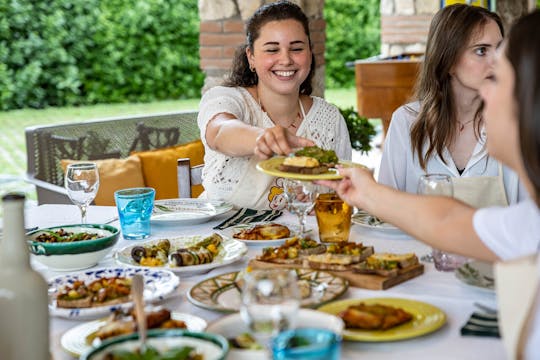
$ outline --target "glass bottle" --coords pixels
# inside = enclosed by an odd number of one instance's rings
[[[24,209],[25,195],[16,193],[10,193],[2,197],[3,203],[4,223],[3,238],[0,243],[0,358],[4,360],[50,360],[49,337],[48,287],[46,282],[42,276],[31,268],[26,240],[24,222]]]

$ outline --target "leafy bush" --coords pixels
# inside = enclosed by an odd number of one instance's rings
[[[325,0],[324,16],[327,22],[326,33],[326,87],[333,88],[354,87],[354,69],[345,67],[345,63],[359,59],[366,58],[380,53],[380,27],[379,0]]]
[[[353,107],[341,108],[339,109],[346,122],[350,139],[353,149],[366,153],[371,150],[371,139],[376,133],[374,126],[369,121],[366,117],[362,117],[355,111]]]
[[[134,2],[129,0],[74,0],[18,1],[0,0],[0,105],[0,109],[4,110],[17,108],[73,105],[108,102],[147,101],[159,99],[190,98],[199,97],[204,78],[199,68],[198,49],[198,13],[196,1],[168,0],[147,0]]]

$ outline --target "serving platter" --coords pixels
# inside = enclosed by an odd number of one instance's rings
[[[70,329],[63,334],[60,341],[62,347],[66,352],[75,357],[79,357],[94,346],[90,340],[91,335],[107,323],[107,319],[100,319],[88,322],[85,322]],[[188,331],[201,331],[205,330],[207,326],[207,322],[200,317],[185,313],[171,312],[171,319],[185,321]],[[94,344],[99,344],[99,339],[98,341]]]
[[[242,272],[231,272],[206,279],[195,285],[188,291],[188,298],[194,305],[211,310],[225,312],[232,312],[239,311],[241,303],[241,286],[238,284],[242,276]],[[306,307],[314,307],[335,299],[345,293],[349,285],[348,281],[342,278],[327,272],[307,269],[295,269],[299,280],[306,280],[309,284],[311,290],[310,295],[301,301],[301,306]]]
[[[144,246],[155,245],[163,239],[152,240],[127,246],[116,251],[113,256],[118,264],[147,269],[164,269],[185,275],[192,274],[203,273],[215,268],[224,266],[234,262],[242,258],[247,252],[247,246],[238,240],[225,238],[222,242],[221,248],[218,254],[216,255],[211,263],[197,265],[176,267],[168,265],[152,267],[143,266],[133,260],[130,253],[135,246]],[[171,246],[171,251],[181,248],[185,248],[191,246],[204,239],[204,236],[197,235],[193,236],[183,236],[169,239]]]
[[[178,199],[156,200],[151,218],[151,223],[158,225],[192,225],[206,222],[218,215],[228,212],[233,208],[232,204],[223,201],[185,198]]]
[[[385,330],[366,330],[349,328],[345,328],[343,332],[343,338],[346,340],[370,342],[383,342],[403,340],[418,337],[428,334],[437,330],[445,324],[446,320],[446,315],[442,310],[430,304],[413,300],[398,298],[367,298],[365,299],[350,299],[332,302],[319,307],[318,310],[334,315],[338,314],[350,306],[362,302],[368,304],[380,304],[403,309],[413,315],[413,319],[407,323]]]
[[[337,169],[331,168],[328,172],[320,174],[302,174],[282,171],[278,168],[284,161],[285,157],[281,156],[277,156],[260,162],[256,165],[257,170],[272,176],[308,181],[319,180],[338,180],[343,178],[338,172]],[[347,167],[364,167],[363,165],[351,162],[351,161],[340,160],[338,164]]]
[[[85,271],[58,276],[48,280],[49,296],[50,296],[49,311],[51,315],[61,317],[75,319],[93,319],[104,316],[120,308],[126,309],[132,306],[132,301],[126,301],[126,303],[103,306],[99,306],[87,308],[61,308],[56,306],[56,296],[65,286],[72,286],[75,281],[82,281],[87,284],[98,279],[112,277],[120,277],[131,278],[136,274],[142,275],[144,279],[144,301],[150,303],[157,302],[173,295],[177,289],[180,283],[179,278],[173,273],[169,271],[160,269],[130,268],[112,267]]]
[[[249,246],[278,246],[284,243],[288,240],[293,238],[299,233],[300,229],[299,225],[287,222],[279,221],[272,221],[270,222],[258,222],[247,224],[240,224],[233,226],[229,227],[219,231],[222,236],[235,240],[234,235],[242,230],[250,229],[258,225],[262,225],[272,223],[283,225],[289,228],[291,236],[285,238],[277,239],[266,240],[266,239],[257,240],[235,239],[247,244]],[[311,231],[309,228],[307,231]]]

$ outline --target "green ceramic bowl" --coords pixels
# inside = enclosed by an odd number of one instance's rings
[[[44,228],[27,233],[27,242],[30,253],[34,255],[35,259],[47,266],[54,269],[68,271],[82,269],[90,267],[98,263],[111,249],[117,243],[119,236],[119,230],[113,226],[102,224],[76,224]],[[98,234],[100,238],[89,240],[82,240],[70,242],[61,242],[47,243],[36,241],[37,237],[44,233],[57,231],[63,229],[68,232],[75,233],[85,232]]]
[[[193,347],[198,353],[202,354],[205,360],[221,360],[225,359],[229,350],[229,346],[227,340],[220,335],[202,332],[194,332],[176,329],[166,330],[157,329],[149,331],[146,344],[156,350],[161,354],[168,350],[181,348],[187,346]],[[105,358],[105,355],[113,351],[134,351],[140,347],[137,333],[116,337],[105,341],[99,346],[88,351],[81,356],[80,360],[101,360]]]

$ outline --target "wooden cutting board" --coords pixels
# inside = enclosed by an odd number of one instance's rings
[[[351,270],[345,271],[333,271],[323,270],[335,275],[347,279],[351,286],[374,290],[384,290],[413,278],[423,274],[424,270],[424,265],[420,263],[405,269],[402,269],[398,275],[394,277],[388,277],[371,274],[365,274],[355,273]],[[278,268],[300,268],[304,266],[297,264],[276,264],[253,259],[249,261],[249,266],[255,269]]]

